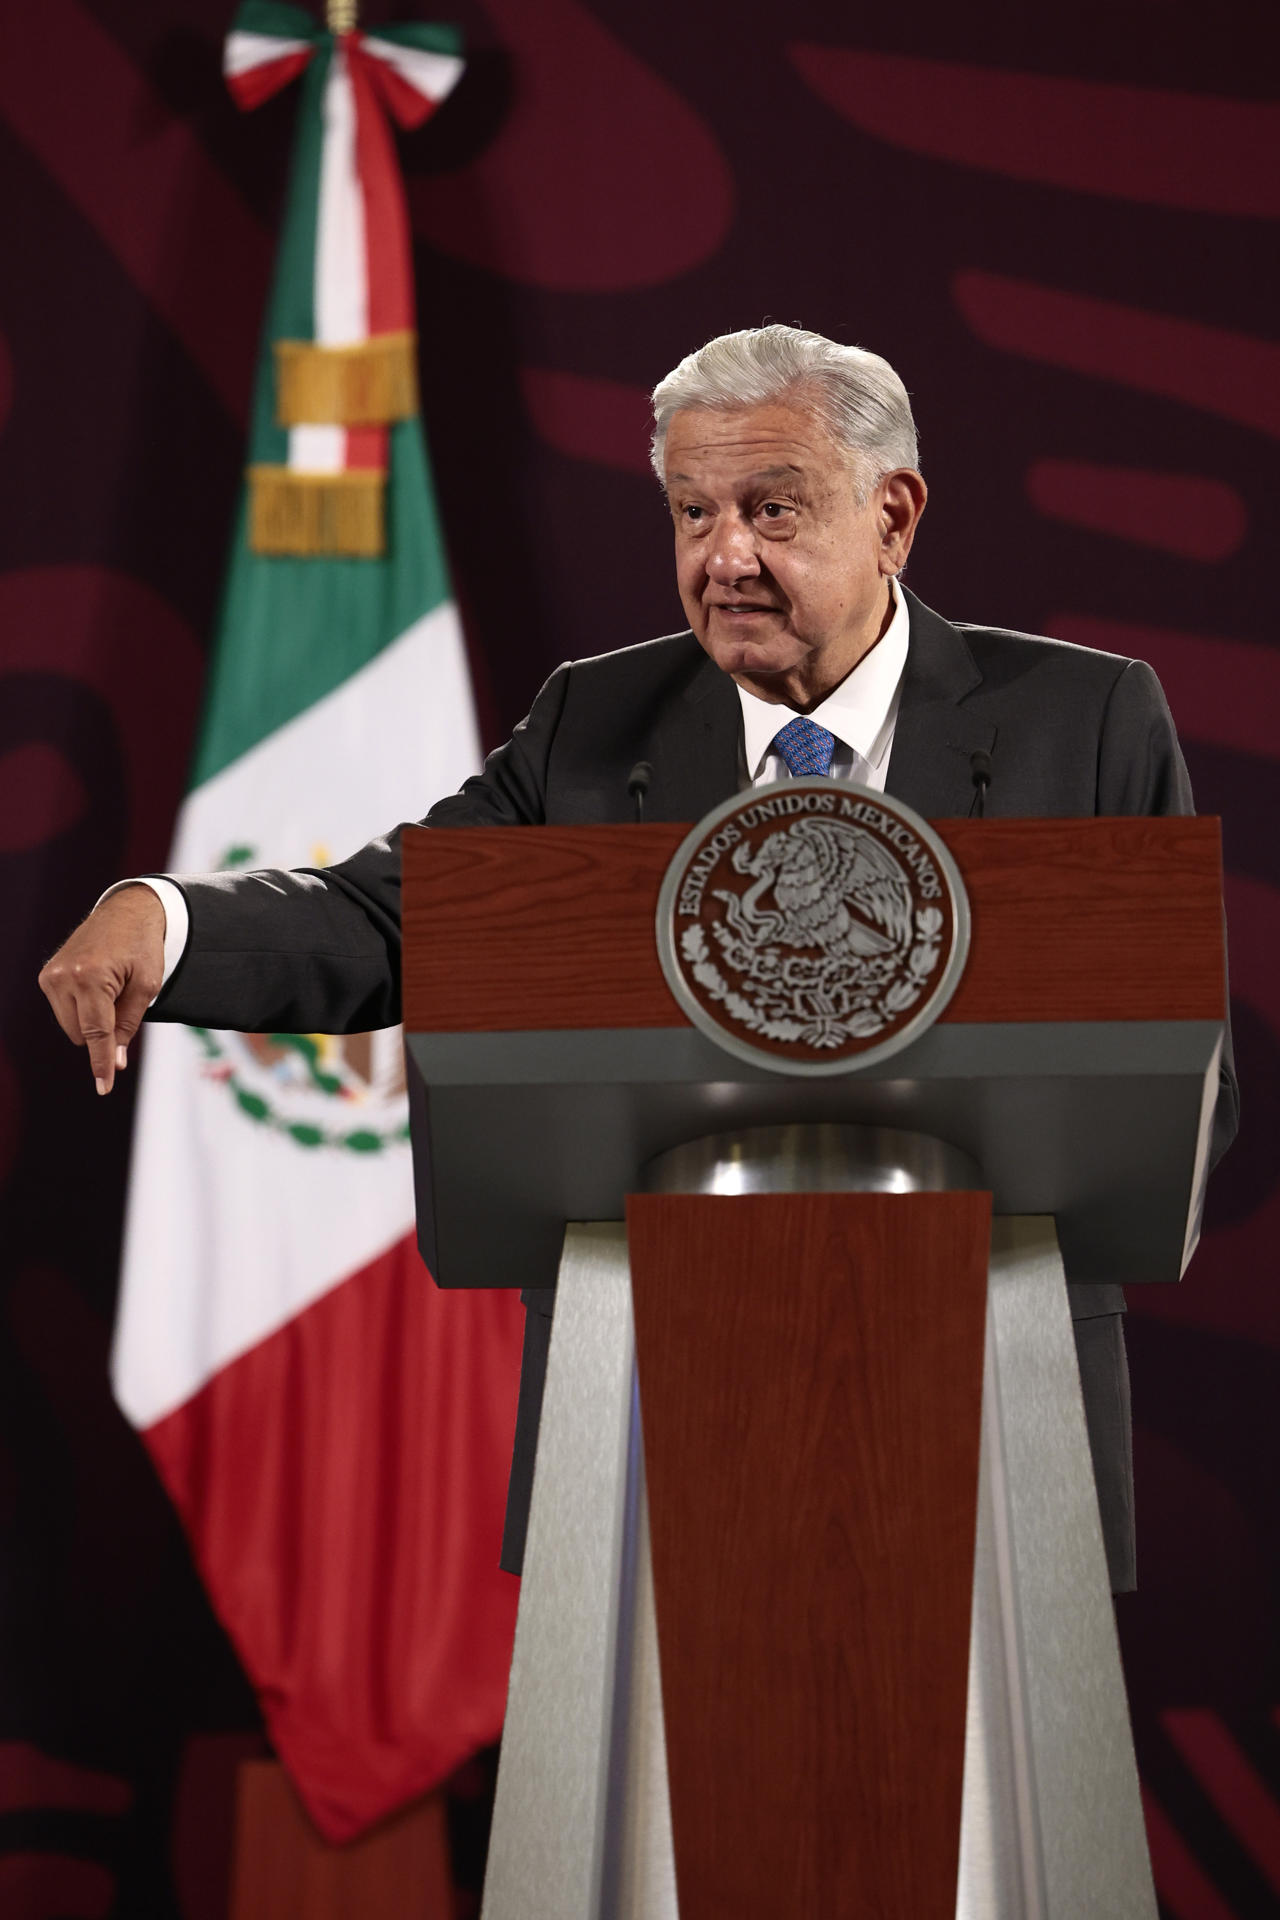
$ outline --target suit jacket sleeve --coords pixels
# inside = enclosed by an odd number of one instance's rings
[[[1105,709],[1099,746],[1097,813],[1101,815],[1189,815],[1195,812],[1190,782],[1167,703],[1155,673],[1144,661],[1130,660],[1116,679]]]
[[[181,887],[190,909],[190,931],[184,956],[148,1016],[152,1019],[247,1031],[355,1032],[394,1025],[400,1019],[400,828],[330,868],[170,877]],[[431,810],[423,824],[453,827],[542,823],[547,763],[565,700],[569,674],[567,663],[552,674],[510,741],[490,756],[481,772]]]
[[[1099,748],[1097,813],[1104,815],[1189,815],[1195,812],[1190,781],[1167,704],[1155,672],[1143,661],[1130,661],[1115,682],[1104,716]],[[1239,1097],[1228,1008],[1209,1162],[1214,1166],[1235,1137],[1239,1119]]]

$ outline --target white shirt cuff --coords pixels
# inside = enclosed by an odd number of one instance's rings
[[[165,916],[165,927],[163,952],[164,964],[162,987],[168,983],[185,950],[189,935],[189,913],[185,897],[175,884],[161,877],[124,880],[107,889],[96,905],[125,887],[140,884],[150,887],[160,900]]]

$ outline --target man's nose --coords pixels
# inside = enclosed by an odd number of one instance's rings
[[[721,518],[717,526],[706,564],[708,577],[718,584],[727,585],[740,578],[757,575],[760,571],[757,534],[749,521],[739,516]]]

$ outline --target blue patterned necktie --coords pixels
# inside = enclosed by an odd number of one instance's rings
[[[801,716],[793,719],[778,731],[770,745],[781,756],[793,776],[812,775],[828,776],[836,742],[834,735],[808,718]]]

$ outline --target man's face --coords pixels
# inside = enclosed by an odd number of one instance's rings
[[[775,403],[728,412],[691,408],[677,412],[670,423],[665,450],[666,485],[674,521],[678,588],[692,631],[717,665],[768,697],[791,699],[799,690],[821,695],[838,684],[879,637],[890,607],[887,578],[907,557],[885,506],[886,481],[859,507],[850,462],[815,415],[802,405]]]

